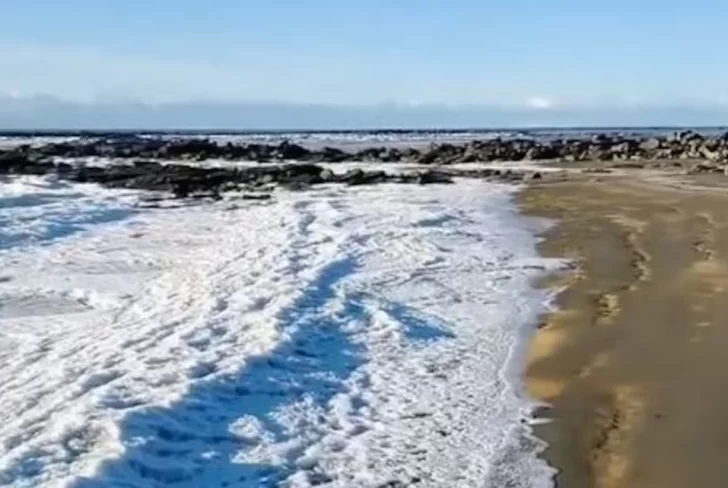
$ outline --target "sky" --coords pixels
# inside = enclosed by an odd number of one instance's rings
[[[728,112],[728,65],[723,54],[728,43],[728,3],[723,0],[598,0],[347,0],[128,0],[110,3],[96,0],[3,0],[0,22],[0,127],[27,124],[94,125],[143,124],[156,116],[157,124],[240,125],[306,126],[339,123],[393,125],[443,124],[448,125],[514,125],[588,123],[599,125],[619,122],[679,124],[721,122]]]

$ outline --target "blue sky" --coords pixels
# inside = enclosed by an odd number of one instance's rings
[[[514,108],[536,111],[612,110],[616,108],[721,107],[728,102],[728,64],[724,63],[728,34],[724,24],[728,16],[728,2],[713,0],[614,0],[610,1],[544,0],[369,0],[365,1],[283,0],[144,0],[108,1],[4,0],[0,17],[0,99],[14,99],[10,105],[42,95],[73,103],[141,102],[147,104],[190,102],[319,104],[339,106],[404,106],[407,111],[424,105]]]

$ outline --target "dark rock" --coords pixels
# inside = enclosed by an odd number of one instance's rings
[[[426,171],[419,174],[417,178],[417,183],[423,185],[427,184],[442,183],[449,184],[453,183],[453,179],[447,174],[441,172],[433,171]]]
[[[310,188],[311,184],[309,181],[299,180],[290,180],[281,183],[280,185],[281,187],[290,191],[301,191]]]
[[[677,134],[676,139],[682,142],[701,141],[705,140],[703,136],[691,130],[682,131]]]
[[[149,161],[139,160],[134,162],[134,166],[148,171],[151,170],[160,170],[162,165],[158,162],[154,161]]]
[[[613,168],[622,169],[642,169],[646,166],[644,162],[623,162],[621,163],[616,163],[612,165]]]
[[[73,172],[74,170],[74,166],[70,164],[66,163],[60,163],[56,164],[56,173],[60,175],[67,175]]]
[[[526,151],[523,158],[527,160],[548,160],[557,159],[559,156],[559,151],[555,147],[551,146],[543,145],[545,146],[537,146],[529,147]]]
[[[501,179],[508,182],[519,182],[525,180],[525,175],[523,172],[508,170],[503,173],[500,176]]]
[[[348,183],[360,181],[364,180],[364,171],[360,169],[353,169],[348,171],[341,177],[341,181]]]
[[[420,164],[446,164],[458,161],[462,157],[466,150],[461,146],[457,146],[450,144],[439,144],[431,147],[429,151],[422,153],[419,157],[417,161]]]
[[[606,147],[610,145],[611,145],[612,141],[611,137],[609,135],[605,134],[597,134],[591,137],[591,143],[600,147]]]
[[[325,147],[320,151],[316,152],[312,152],[299,158],[315,162],[333,162],[333,163],[346,161],[352,159],[350,154],[338,149],[329,147]]]
[[[153,139],[129,137],[86,138],[76,142],[55,143],[37,147],[24,146],[0,152],[0,174],[56,175],[60,179],[101,184],[107,187],[172,192],[177,198],[219,198],[220,192],[238,189],[258,189],[274,185],[300,189],[323,183],[340,183],[352,185],[374,184],[388,181],[416,184],[449,183],[453,177],[498,178],[507,181],[521,181],[525,178],[538,179],[541,174],[487,169],[456,170],[452,168],[395,174],[357,169],[343,173],[321,167],[318,162],[338,162],[352,160],[379,162],[410,161],[439,166],[458,162],[522,160],[606,161],[615,160],[614,167],[629,168],[642,167],[647,159],[662,167],[670,164],[685,167],[697,161],[705,161],[702,165],[690,167],[692,172],[722,173],[728,159],[728,134],[706,137],[694,132],[684,131],[670,137],[655,137],[647,139],[618,135],[602,135],[588,139],[566,139],[547,141],[535,139],[509,139],[475,140],[465,144],[434,144],[424,150],[378,147],[366,148],[352,154],[337,148],[310,149],[286,141],[277,145],[253,144],[220,144],[204,139]],[[202,160],[221,157],[230,161],[264,161],[270,164],[208,168],[182,164],[174,164],[174,160]],[[86,158],[101,157],[129,160],[129,164],[112,164],[102,167],[52,162],[54,158]],[[295,164],[281,164],[281,159],[299,161]]]
[[[688,174],[711,173],[723,173],[724,169],[721,167],[716,165],[703,163],[699,163],[695,165],[688,169]]]
[[[267,200],[271,199],[272,195],[268,193],[260,193],[254,194],[246,193],[241,196],[241,199],[246,200]]]
[[[0,174],[27,174],[42,175],[54,170],[54,166],[43,163],[30,159],[26,155],[11,152],[0,154]]]
[[[311,152],[299,145],[284,141],[278,145],[279,146],[275,149],[275,153],[280,159],[289,160],[298,160],[307,157]]]
[[[415,148],[408,148],[401,151],[401,159],[399,160],[414,161],[418,160],[421,154],[420,151]]]
[[[176,198],[185,198],[190,195],[190,191],[189,184],[185,181],[174,184],[172,188],[173,193]]]
[[[324,169],[320,166],[313,164],[295,164],[287,166],[286,170],[286,174],[291,177],[300,176],[304,175],[314,177],[319,177]]]
[[[466,144],[434,144],[422,151],[416,148],[372,147],[350,153],[338,148],[311,149],[286,141],[277,145],[217,143],[207,139],[161,139],[130,137],[109,137],[50,144],[35,148],[25,145],[3,154],[3,158],[25,158],[30,161],[39,161],[53,157],[76,158],[96,157],[136,159],[133,166],[153,166],[161,160],[179,160],[200,161],[213,158],[219,158],[231,161],[253,161],[266,162],[287,160],[314,163],[322,162],[363,161],[385,162],[406,161],[443,165],[459,162],[492,161],[549,160],[579,161],[592,160],[627,160],[637,157],[652,159],[683,159],[702,158],[714,160],[725,159],[728,154],[728,133],[707,138],[693,131],[683,131],[668,137],[651,137],[647,139],[622,135],[599,134],[589,139],[566,139],[546,141],[526,138],[512,139],[474,140]],[[10,171],[9,166],[18,167],[5,162],[4,172]]]
[[[387,180],[387,174],[383,171],[374,171],[366,172],[360,169],[355,169],[347,171],[340,180],[351,186],[380,183]]]

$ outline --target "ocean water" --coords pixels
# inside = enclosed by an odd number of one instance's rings
[[[10,222],[13,211],[29,222],[29,237],[18,242],[13,231],[0,232],[0,382],[0,486],[19,487],[311,487],[445,486],[538,488],[551,486],[552,470],[536,456],[544,446],[529,432],[534,403],[524,396],[520,382],[524,344],[550,300],[549,292],[532,287],[533,279],[562,264],[536,255],[534,233],[541,224],[521,218],[512,202],[514,187],[478,181],[427,187],[384,185],[358,188],[324,187],[306,192],[279,192],[271,202],[225,201],[204,205],[144,209],[135,204],[135,195],[83,185],[61,186],[49,179],[24,177],[0,182],[1,215]],[[44,221],[65,223],[59,215],[92,215],[100,208],[128,211],[117,219],[90,219],[71,223],[73,230],[46,238]]]
[[[508,139],[533,139],[544,140],[589,138],[600,134],[636,137],[665,136],[684,130],[692,130],[705,135],[716,135],[728,132],[728,127],[614,127],[612,128],[544,128],[498,129],[430,130],[289,131],[230,131],[226,132],[202,131],[178,131],[136,132],[132,130],[116,132],[110,131],[82,131],[0,132],[0,150],[27,144],[35,146],[52,142],[71,142],[101,138],[137,137],[171,139],[198,138],[208,139],[221,143],[245,143],[250,142],[276,144],[285,140],[314,148],[330,146],[353,150],[370,146],[421,147],[434,142],[464,143],[471,140]]]

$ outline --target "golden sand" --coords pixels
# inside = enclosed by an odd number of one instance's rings
[[[519,202],[527,214],[555,219],[559,224],[547,232],[540,250],[547,256],[572,258],[577,266],[571,275],[556,277],[549,285],[567,287],[558,297],[558,310],[546,317],[530,344],[527,383],[531,394],[553,406],[546,414],[553,421],[537,428],[537,434],[551,445],[545,456],[559,471],[559,488],[683,488],[728,487],[728,331],[728,178],[714,176],[709,185],[674,177],[654,177],[642,172],[634,175],[607,177],[583,177],[531,187],[523,192]]]

